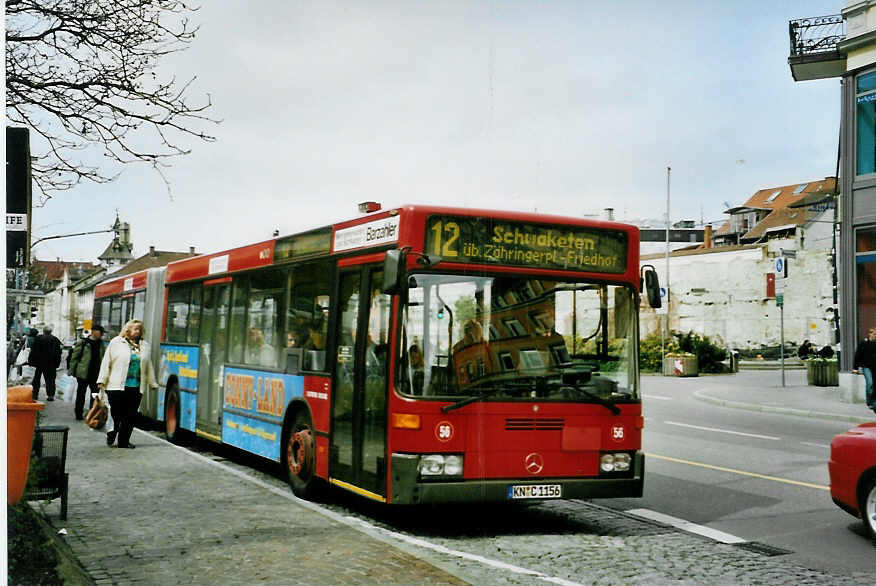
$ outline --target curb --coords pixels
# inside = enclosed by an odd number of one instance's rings
[[[730,408],[767,413],[778,414],[821,419],[854,423],[867,423],[873,421],[873,418],[816,411],[796,409],[769,405],[765,405],[721,399],[709,396],[703,391],[696,391],[692,394],[696,399],[705,402]]]

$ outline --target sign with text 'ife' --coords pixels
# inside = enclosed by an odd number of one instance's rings
[[[439,255],[443,262],[514,265],[536,268],[620,274],[626,271],[628,244],[627,234],[621,230],[538,224],[471,217],[445,216],[431,216],[427,219],[425,253]]]
[[[29,132],[27,128],[6,127],[6,247],[7,253],[6,268],[21,268],[27,266],[29,259],[29,216],[31,205],[31,173],[29,139]]]

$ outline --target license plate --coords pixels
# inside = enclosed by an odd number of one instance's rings
[[[537,499],[562,498],[561,484],[549,484],[547,485],[512,485],[508,487],[508,499]]]

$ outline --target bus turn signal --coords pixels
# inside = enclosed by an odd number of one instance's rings
[[[420,429],[421,425],[420,419],[420,415],[416,414],[394,413],[392,416],[392,428],[411,429]]]

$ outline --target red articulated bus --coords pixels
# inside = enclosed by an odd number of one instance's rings
[[[162,290],[147,288],[147,306],[154,292],[156,321],[160,315],[159,389],[153,412],[173,441],[190,432],[280,462],[296,495],[307,497],[328,483],[378,501],[397,504],[641,496],[643,487],[642,417],[638,365],[638,311],[643,284],[650,304],[659,304],[659,289],[653,269],[639,273],[639,229],[623,224],[534,214],[419,206],[405,206],[299,234],[168,264]]]

